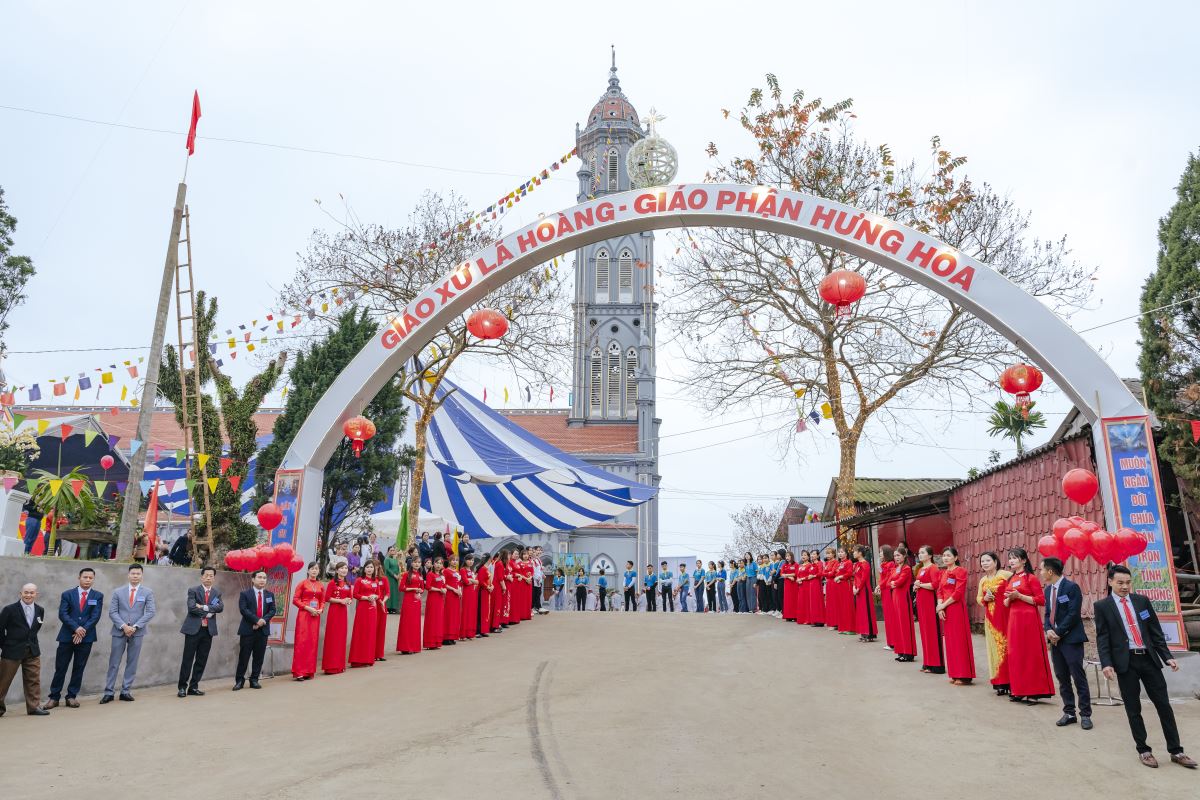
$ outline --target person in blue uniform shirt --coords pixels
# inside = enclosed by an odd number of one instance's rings
[[[757,590],[758,566],[753,557],[747,559],[744,568],[745,582],[743,612],[748,613],[754,613],[757,609],[757,599],[756,594]]]
[[[716,590],[717,596],[719,613],[727,613],[729,609],[726,594],[726,584],[728,575],[725,563],[723,560],[718,562]]]
[[[586,602],[588,590],[589,580],[583,568],[579,567],[574,582],[575,589],[576,611],[584,611],[586,608]]]
[[[607,593],[607,580],[605,576],[605,570],[602,566],[599,570],[599,575],[597,583],[598,591],[598,611],[607,611],[606,601]]]
[[[552,583],[554,591],[554,610],[563,612],[565,603],[565,584],[566,586],[565,571],[561,568],[557,568]]]
[[[646,602],[646,612],[654,612],[656,609],[656,588],[657,578],[652,564],[646,564],[646,573],[643,579]]]
[[[692,572],[692,590],[696,596],[696,614],[704,614],[704,561],[696,561],[696,568]]]
[[[624,611],[636,611],[637,605],[637,591],[636,586],[637,574],[632,561],[626,561],[626,569],[623,574],[624,606]]]
[[[668,606],[670,611],[674,611],[674,574],[669,570],[667,562],[663,560],[658,577],[658,585],[662,600],[662,612],[668,612]]]
[[[677,588],[677,592],[680,602],[680,611],[684,613],[689,611],[688,605],[691,593],[690,586],[690,579],[686,564],[679,564],[679,579]]]

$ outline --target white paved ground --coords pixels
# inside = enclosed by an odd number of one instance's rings
[[[1053,726],[1060,712],[1052,703],[1030,709],[995,698],[985,684],[961,688],[897,662],[880,646],[763,617],[613,614],[551,614],[496,636],[417,656],[395,656],[372,668],[298,684],[285,675],[266,682],[263,691],[230,692],[230,681],[206,682],[206,698],[176,699],[173,687],[142,689],[135,702],[100,705],[90,697],[79,710],[58,708],[47,718],[26,717],[19,707],[0,720],[4,797],[22,798],[374,798],[694,798],[794,797],[851,798],[977,797],[981,786],[993,797],[1200,797],[1200,774],[1167,763],[1160,730],[1151,715],[1152,743],[1165,764],[1155,772],[1137,763],[1121,707],[1096,709],[1094,731]],[[1200,702],[1176,706],[1185,744],[1200,757]]]

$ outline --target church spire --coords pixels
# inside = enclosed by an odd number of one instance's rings
[[[617,76],[617,69],[615,59],[615,45],[610,45],[611,49],[611,64],[609,81],[610,92],[620,93],[620,87],[619,80]]]

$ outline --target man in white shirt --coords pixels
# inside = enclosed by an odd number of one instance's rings
[[[239,613],[241,617],[239,628],[239,654],[235,675],[234,691],[242,690],[245,682],[247,664],[252,667],[249,679],[250,689],[262,689],[259,679],[270,631],[269,622],[277,614],[274,594],[266,589],[267,575],[265,570],[259,569],[252,574],[252,588],[243,591],[239,597]]]
[[[123,657],[125,665],[119,699],[123,701],[134,701],[130,690],[136,677],[138,663],[146,627],[157,612],[152,590],[142,584],[143,567],[136,563],[128,566],[128,584],[114,590],[109,606],[109,617],[113,624],[111,635],[111,649],[105,688],[100,703],[105,704],[113,701],[117,675]]]
[[[49,713],[40,706],[40,652],[37,636],[44,619],[44,609],[36,604],[37,588],[33,583],[22,585],[19,601],[0,610],[0,717],[6,712],[4,700],[16,672],[21,670],[28,715],[43,716]]]

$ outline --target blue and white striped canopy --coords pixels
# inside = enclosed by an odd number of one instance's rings
[[[427,436],[425,481],[422,493],[422,508],[457,525],[473,537],[493,537],[570,530],[613,519],[653,498],[657,489],[619,477],[563,452],[528,433],[446,379],[436,393],[445,400],[432,417]]]

